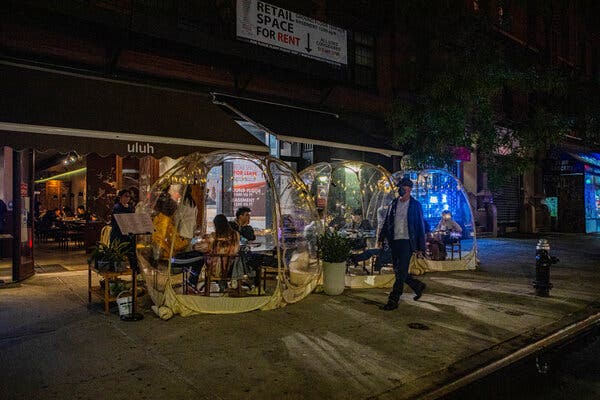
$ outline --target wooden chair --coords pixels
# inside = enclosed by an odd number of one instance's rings
[[[99,242],[108,246],[110,243],[110,235],[112,228],[110,225],[107,225],[102,228],[100,235]]]
[[[261,285],[262,286],[262,290],[265,294],[266,292],[266,281],[270,279],[271,280],[276,280],[278,275],[279,271],[277,267],[265,266],[261,266],[260,269],[260,275],[259,291],[259,295],[261,294],[260,289]]]
[[[224,280],[229,279],[231,269],[234,262],[240,255],[214,254],[206,253],[205,256],[206,262],[204,288],[204,293],[206,296],[210,296],[211,290],[211,281]],[[239,279],[236,291],[238,295],[241,293],[241,287]],[[220,271],[215,270],[218,262],[221,266]]]

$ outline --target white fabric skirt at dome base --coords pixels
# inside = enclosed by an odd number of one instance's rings
[[[456,258],[452,260],[436,261],[412,256],[409,267],[409,273],[413,275],[421,275],[428,272],[436,272],[466,270],[475,270],[479,262],[476,255],[476,246],[466,254],[460,259]],[[395,280],[394,272],[386,274],[368,275],[346,275],[346,287],[357,289],[374,288],[391,287]]]

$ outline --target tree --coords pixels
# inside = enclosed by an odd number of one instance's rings
[[[394,133],[394,139],[410,156],[415,168],[449,165],[453,160],[453,147],[467,147],[478,150],[478,160],[487,172],[491,186],[499,184],[503,178],[521,173],[533,164],[535,155],[559,142],[568,133],[577,128],[587,138],[598,140],[598,116],[600,112],[597,96],[597,85],[583,85],[571,71],[562,70],[548,60],[546,54],[537,54],[499,34],[497,27],[510,21],[507,15],[487,14],[483,11],[457,7],[458,2],[442,0],[421,1],[417,0],[404,0],[396,9],[397,20],[412,44],[411,56],[403,66],[405,75],[412,77],[405,96],[396,98],[387,120]],[[511,108],[513,94],[520,94],[528,100]],[[545,13],[555,12],[544,8]]]

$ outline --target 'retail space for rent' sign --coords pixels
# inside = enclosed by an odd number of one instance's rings
[[[330,63],[337,64],[347,64],[347,39],[345,30],[330,25],[258,0],[237,0],[237,37],[261,45],[298,54]]]

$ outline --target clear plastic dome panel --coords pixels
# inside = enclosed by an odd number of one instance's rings
[[[138,211],[151,215],[154,227],[153,234],[141,237],[138,243],[138,258],[155,304],[171,301],[177,311],[176,303],[185,303],[186,312],[229,312],[234,308],[238,312],[261,307],[274,308],[286,297],[285,290],[293,290],[287,297],[295,302],[310,293],[320,272],[316,257],[311,257],[310,250],[304,231],[317,217],[315,207],[304,183],[288,165],[276,159],[235,152],[217,152],[208,154],[193,154],[183,159],[162,175],[149,191],[149,200],[141,204]],[[250,221],[236,220],[236,210],[245,207],[250,209]],[[276,279],[260,280],[266,267],[279,271]],[[206,303],[213,297],[229,298],[234,302]],[[228,309],[219,311],[220,306]]]
[[[474,231],[474,224],[472,210],[466,193],[461,183],[450,173],[444,170],[430,169],[421,171],[399,171],[392,176],[396,182],[403,177],[409,177],[413,182],[412,196],[420,202],[423,208],[424,218],[431,234],[443,235],[450,223],[442,221],[450,219],[459,225],[462,232],[456,235],[461,238],[462,251],[469,252],[473,245]]]

